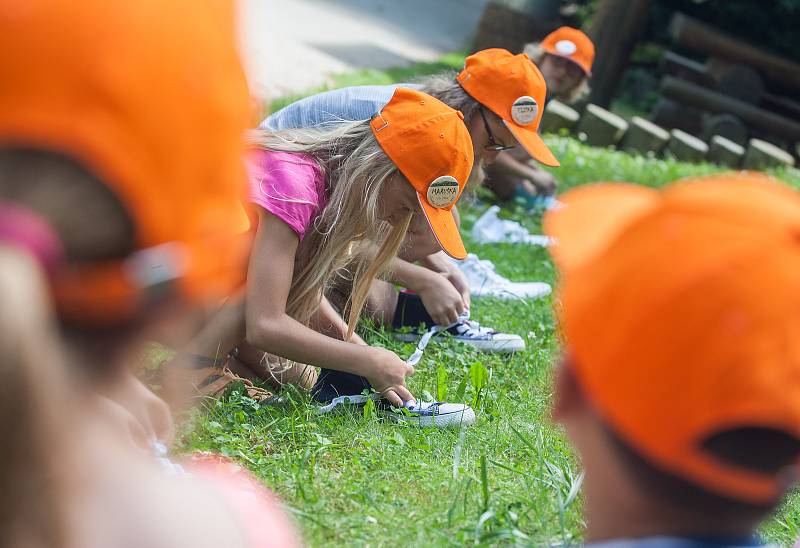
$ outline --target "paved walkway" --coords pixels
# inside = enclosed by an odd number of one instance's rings
[[[473,34],[487,0],[242,0],[241,11],[245,62],[255,91],[263,96],[274,97],[299,92],[324,84],[329,75],[361,68],[387,68],[436,59],[441,54],[462,49]]]

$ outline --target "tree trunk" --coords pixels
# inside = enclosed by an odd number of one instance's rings
[[[596,60],[593,67],[591,102],[606,107],[610,104],[636,43],[645,29],[647,16],[651,0],[600,0],[596,11],[587,32],[594,42],[596,49]]]
[[[538,41],[559,26],[559,8],[561,4],[560,0],[489,0],[485,8],[477,28],[474,42],[473,51],[478,51],[489,48],[503,48],[515,53],[520,53],[526,43]]]

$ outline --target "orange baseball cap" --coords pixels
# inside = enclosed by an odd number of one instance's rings
[[[499,116],[525,150],[535,159],[543,164],[555,167],[561,165],[539,135],[538,130],[544,110],[546,95],[546,83],[540,71],[530,59],[524,54],[513,55],[505,49],[493,48],[480,51],[466,58],[465,68],[458,75],[456,79],[465,91],[478,102]]]
[[[602,419],[636,452],[658,467],[713,492],[750,503],[774,502],[788,487],[785,476],[741,467],[705,450],[703,444],[714,435],[737,428],[767,428],[800,439],[800,236],[800,195],[775,180],[759,174],[743,173],[688,180],[659,191],[641,186],[611,183],[577,188],[558,197],[565,205],[545,215],[544,230],[557,241],[552,252],[561,273],[561,324],[576,377]]]
[[[591,76],[591,71],[595,55],[595,48],[593,43],[589,37],[580,30],[570,27],[564,26],[547,35],[541,42],[541,46],[547,53],[568,59],[578,65],[587,76]]]
[[[446,253],[455,259],[465,259],[467,254],[451,210],[463,192],[473,165],[473,150],[469,133],[463,121],[463,114],[427,94],[411,89],[397,88],[392,98],[380,112],[374,116],[370,122],[373,133],[383,150],[416,190],[422,209],[439,244]]]
[[[236,47],[233,5],[227,1],[197,2],[190,0],[139,0],[132,2],[100,0],[30,0],[0,4],[0,71],[4,79],[0,91],[0,146],[37,148],[63,153],[80,162],[109,186],[127,210],[135,227],[135,260],[63,266],[53,277],[53,292],[61,314],[79,320],[102,322],[132,314],[155,295],[143,289],[171,280],[182,295],[191,299],[219,298],[243,281],[248,247],[239,234],[248,228],[241,201],[244,196],[243,135],[249,120],[249,94]]]

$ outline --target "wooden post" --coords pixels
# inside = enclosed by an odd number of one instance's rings
[[[589,145],[602,147],[616,145],[622,138],[628,129],[628,123],[620,117],[596,105],[589,104],[584,111],[576,130],[580,139]]]
[[[708,145],[702,141],[680,130],[675,129],[670,132],[671,136],[670,140],[667,146],[667,153],[679,161],[688,162],[698,162],[702,161],[708,152]]]
[[[562,3],[558,0],[489,0],[485,7],[477,28],[474,43],[474,51],[490,48],[503,48],[515,53],[520,53],[526,43],[537,41],[559,26],[559,8]]]
[[[772,167],[794,166],[795,161],[792,155],[776,146],[768,142],[757,139],[751,139],[744,160],[744,169],[761,170]]]
[[[647,154],[648,152],[659,153],[670,140],[670,133],[666,130],[648,121],[635,115],[630,122],[630,126],[621,143],[621,148],[627,151],[640,154]]]
[[[563,129],[570,131],[574,128],[580,119],[580,115],[577,111],[566,105],[554,99],[546,104],[540,127],[540,133],[557,133]]]
[[[742,146],[721,136],[717,135],[711,138],[707,156],[707,160],[712,163],[736,169],[740,167],[745,154],[745,148]]]
[[[596,12],[589,26],[587,33],[594,42],[596,49],[596,59],[593,67],[592,88],[590,99],[592,103],[607,107],[611,102],[633,49],[645,29],[647,16],[651,0],[599,0]]]

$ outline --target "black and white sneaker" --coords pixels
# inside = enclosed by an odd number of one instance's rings
[[[469,311],[465,311],[457,322],[449,326],[436,326],[423,335],[423,339],[435,329],[434,334],[441,332],[448,332],[458,341],[472,346],[482,352],[493,353],[513,353],[525,350],[525,341],[518,335],[499,332],[493,329],[481,326],[478,322],[469,319]],[[406,342],[413,342],[419,336],[415,333],[395,333],[397,339]]]
[[[375,401],[376,409],[383,416],[393,421],[411,424],[421,427],[446,428],[468,426],[474,424],[476,416],[474,411],[469,405],[441,402],[406,402],[403,408],[396,408],[392,406],[378,394],[342,396],[333,399],[330,403],[319,408],[321,414],[329,413],[342,406],[355,406],[362,407],[370,400]]]

